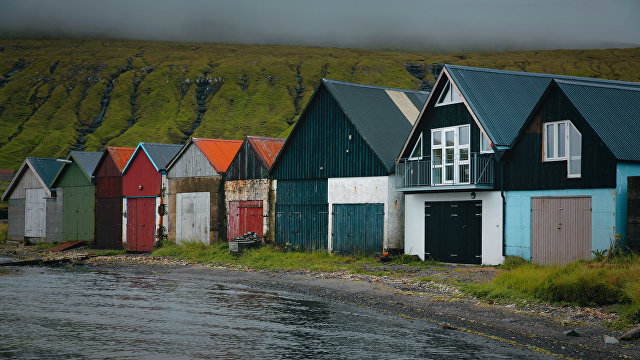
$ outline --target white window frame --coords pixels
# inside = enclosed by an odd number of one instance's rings
[[[480,133],[479,152],[482,154],[494,153],[492,146],[491,148],[492,143],[488,137],[486,136],[484,132],[480,131]],[[489,146],[489,150],[484,150],[483,147],[483,143],[487,142]]]
[[[431,173],[431,184],[435,186],[438,185],[465,184],[469,184],[471,180],[471,128],[469,124],[443,128],[431,129],[430,145]],[[467,127],[468,139],[468,143],[460,146],[460,129]],[[468,181],[462,182],[460,178],[460,168],[465,165],[468,167],[469,175]],[[453,131],[454,135],[454,147],[446,146],[446,132]],[[435,164],[434,150],[442,149],[442,163],[438,165]],[[441,144],[437,146],[433,145],[433,136],[434,132],[441,132]],[[448,164],[446,158],[446,148],[453,148],[453,163]],[[446,166],[451,166],[453,170],[453,175],[452,180],[446,180]],[[433,175],[435,169],[441,169],[441,182],[436,183]],[[467,160],[460,160],[460,149],[467,149]]]
[[[458,103],[462,103],[462,96],[458,92],[451,81],[448,79],[443,88],[443,91],[441,92],[435,105],[436,107],[446,105]]]
[[[570,120],[564,120],[560,121],[548,122],[543,123],[543,139],[542,144],[543,158],[543,162],[563,161],[567,161],[567,178],[581,178],[581,172],[573,174],[570,171],[570,161],[572,157],[577,158],[574,160],[581,160],[581,148],[579,154],[576,156],[571,156],[571,130],[574,129],[580,137],[580,144],[582,137],[580,131],[573,124]],[[564,124],[565,128],[564,139],[564,156],[558,156],[558,145],[559,141],[558,130],[559,124]],[[547,154],[547,145],[548,139],[547,130],[549,126],[553,127],[553,146],[554,154]]]
[[[419,160],[423,158],[424,156],[423,136],[423,134],[421,133],[413,149],[410,154],[409,160]],[[421,156],[419,157],[413,157],[412,155],[415,153],[416,149],[419,145],[421,147],[420,150]]]

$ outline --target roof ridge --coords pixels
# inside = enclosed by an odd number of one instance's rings
[[[554,79],[555,82],[565,84],[594,87],[614,89],[640,92],[640,87],[633,87],[615,84],[603,83],[595,83],[575,81],[562,79]]]
[[[398,88],[381,86],[355,83],[348,82],[330,79],[322,78],[322,81],[328,83],[347,85],[374,89],[387,90],[399,91],[403,92],[407,92],[419,94],[428,94],[430,91],[415,90]]]
[[[249,138],[264,139],[282,140],[286,140],[286,138],[271,137],[263,136],[256,136],[248,135],[245,137]]]
[[[198,140],[211,141],[230,142],[242,142],[243,140],[226,139],[208,138],[195,138],[195,137],[191,139],[194,140]]]
[[[107,149],[114,149],[129,150],[135,150],[135,148],[123,147],[107,147]]]
[[[532,76],[565,80],[569,80],[587,82],[603,83],[620,84],[624,84],[636,86],[640,86],[640,82],[634,82],[615,80],[596,78],[591,78],[557,74],[543,73],[509,70],[505,70],[486,68],[448,64],[444,64],[445,67],[451,69],[461,69],[469,71],[496,73],[524,76]]]

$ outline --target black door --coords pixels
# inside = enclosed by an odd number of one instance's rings
[[[438,261],[454,263],[481,264],[482,205],[481,201],[454,201],[452,202],[425,202],[425,256]]]

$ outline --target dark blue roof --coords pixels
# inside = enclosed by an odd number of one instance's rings
[[[640,83],[631,83],[636,86],[618,85],[611,83],[591,83],[561,80],[554,81],[618,160],[627,161],[640,161]]]
[[[553,79],[564,80],[589,84],[605,84],[621,86],[640,87],[640,83],[635,83],[557,75],[520,72],[459,66],[446,64],[445,68],[469,105],[489,137],[496,146],[512,146],[528,117]]]
[[[37,174],[47,186],[51,191],[51,185],[55,177],[58,172],[62,167],[65,163],[59,162],[55,159],[49,158],[42,158],[28,157],[27,159]]]
[[[123,175],[127,170],[134,159],[141,150],[145,152],[157,171],[166,171],[166,167],[179,152],[184,145],[141,142],[137,146],[135,151],[131,157],[123,170]]]
[[[366,85],[323,79],[324,84],[363,138],[380,159],[389,171],[393,171],[396,159],[411,131],[412,126],[428,97],[429,92]],[[415,117],[411,119],[407,117],[409,113],[415,113]]]

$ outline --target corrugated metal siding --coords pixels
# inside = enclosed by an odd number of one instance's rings
[[[286,140],[287,139],[277,138],[262,137],[252,136],[247,136],[247,140],[252,146],[256,153],[262,160],[267,170],[270,168],[275,160]]]
[[[63,207],[63,190],[59,190],[55,197],[49,198],[46,199],[46,241],[49,243],[56,243],[62,241],[62,227],[63,219],[62,221]]]
[[[8,204],[8,229],[7,234],[9,240],[23,240],[25,233],[25,198],[19,199],[9,199]]]
[[[178,159],[174,162],[171,165],[167,172],[167,177],[171,179],[174,178],[197,177],[216,176],[218,174],[208,159],[198,147],[191,143],[182,153]]]
[[[206,139],[198,138],[193,138],[192,141],[202,152],[208,159],[210,163],[218,173],[224,173],[240,147],[243,141],[239,140]]]
[[[343,254],[365,254],[369,255],[382,253],[383,249],[384,229],[384,204],[333,204],[333,217],[332,252]]]
[[[616,188],[616,159],[606,147],[576,109],[558,89],[552,89],[545,98],[543,102],[523,133],[511,150],[504,156],[504,186],[506,190],[536,190],[578,188]],[[561,120],[570,120],[582,134],[582,145],[581,178],[567,178],[567,161],[543,162],[543,123]]]
[[[122,197],[105,197],[96,199],[95,228],[96,226],[95,244],[98,249],[112,249],[117,250],[122,249]]]
[[[566,264],[581,259],[591,259],[591,197],[532,197],[531,202],[531,262],[545,265],[552,264]]]
[[[276,244],[294,250],[302,250],[306,251],[326,249],[328,240],[328,184],[326,178],[316,180],[281,180],[277,182],[276,209]]]
[[[265,168],[263,160],[261,160],[251,144],[247,141],[245,141],[238,151],[234,159],[229,166],[225,175],[225,181],[259,179],[266,178],[268,177],[267,171],[270,169]]]
[[[331,94],[323,87],[316,93],[304,114],[288,140],[272,170],[271,175],[276,179],[325,179],[329,177],[382,176],[388,173],[384,165],[351,123]]]
[[[228,237],[231,241],[234,237],[243,235],[249,232],[255,232],[259,237],[263,237],[263,202],[261,201],[249,200],[251,201],[229,201],[229,230]]]

